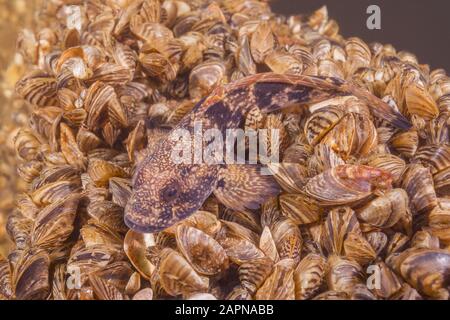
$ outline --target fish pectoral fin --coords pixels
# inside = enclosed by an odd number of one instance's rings
[[[240,165],[228,165],[220,171],[216,188],[213,192],[220,202],[232,209],[238,211],[254,210],[259,208],[261,204],[271,197],[278,195],[280,191],[279,185],[271,175],[266,175],[261,171],[263,167],[259,165],[248,165],[250,164]]]

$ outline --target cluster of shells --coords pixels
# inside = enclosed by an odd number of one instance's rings
[[[14,146],[21,163],[17,172],[27,184],[27,191],[17,197],[17,206],[8,219],[7,230],[15,246],[7,258],[0,258],[0,298],[9,299],[449,299],[450,266],[450,151],[448,126],[450,114],[450,80],[442,69],[431,71],[427,65],[420,65],[414,55],[380,43],[368,44],[357,38],[342,38],[336,21],[329,19],[325,6],[310,15],[286,17],[273,14],[267,2],[252,0],[194,1],[164,0],[118,0],[46,1],[42,7],[39,30],[22,32],[17,48],[29,64],[29,71],[16,85],[16,93],[32,107],[28,128],[17,133]],[[349,80],[378,96],[409,118],[413,126],[408,130],[399,130],[372,116],[368,106],[351,97],[338,97],[315,106],[268,115],[250,114],[246,125],[280,129],[282,163],[271,165],[283,192],[254,212],[236,212],[226,208],[212,196],[195,215],[158,234],[140,234],[126,228],[122,213],[132,190],[131,178],[138,162],[153,147],[166,129],[174,125],[214,88],[252,74],[266,72],[331,76]],[[377,183],[385,188],[374,188],[375,177],[381,177]]]

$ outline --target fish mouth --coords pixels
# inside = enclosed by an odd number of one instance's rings
[[[156,233],[161,231],[165,229],[163,226],[163,228],[150,225],[146,225],[140,224],[135,222],[126,215],[125,214],[124,221],[127,227],[139,233]]]

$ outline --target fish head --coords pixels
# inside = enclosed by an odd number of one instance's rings
[[[137,168],[133,180],[133,191],[125,209],[125,222],[127,226],[135,231],[143,233],[150,233],[159,232],[190,216],[197,211],[214,190],[218,174],[218,166],[210,166],[203,164],[174,164],[166,152],[157,152],[150,157],[145,159]]]

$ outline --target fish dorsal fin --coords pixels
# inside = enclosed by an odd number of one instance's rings
[[[259,208],[261,204],[271,197],[278,195],[280,191],[279,186],[272,175],[264,175],[261,170],[262,165],[238,164],[234,164],[225,166],[219,173],[219,177],[214,194],[222,204],[236,211],[242,211],[255,210]]]
[[[360,88],[352,82],[330,77],[324,77],[300,75],[285,75],[270,73],[264,73],[247,77],[239,80],[228,85],[224,88],[220,87],[212,97],[216,98],[224,96],[228,92],[233,92],[247,91],[251,97],[248,102],[257,107],[264,113],[269,113],[279,111],[290,107],[294,105],[310,105],[319,103],[334,98],[348,96],[353,96],[357,98],[368,105],[375,116],[385,120],[392,125],[401,129],[407,129],[411,127],[411,123],[399,112],[380,99],[364,89]],[[238,96],[237,100],[232,103],[239,104],[241,97]]]

